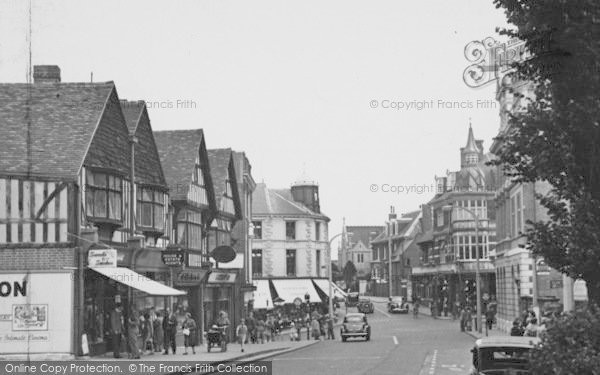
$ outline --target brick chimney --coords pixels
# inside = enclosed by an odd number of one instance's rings
[[[59,66],[55,65],[35,65],[34,68],[33,79],[34,77],[34,83],[61,83],[61,75]]]
[[[389,221],[391,221],[397,218],[397,214],[395,212],[395,208],[394,206],[390,206],[390,212],[388,216]]]

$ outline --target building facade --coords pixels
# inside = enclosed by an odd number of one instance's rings
[[[329,260],[328,223],[330,219],[321,212],[318,187],[314,182],[304,181],[295,183],[290,189],[270,189],[263,183],[258,183],[253,196],[252,213],[253,217],[252,262],[253,279],[257,288],[253,303],[254,309],[273,308],[273,299],[283,304],[292,304],[297,297],[304,301],[306,295],[311,302],[321,302],[324,298],[322,292],[328,292],[314,283],[312,279],[324,279],[328,277],[327,264]],[[268,289],[275,292],[270,294],[263,292]]]
[[[340,241],[340,246],[338,252],[338,263],[342,270],[348,262],[353,263],[357,271],[357,278],[366,280],[370,279],[371,273],[372,250],[370,245],[371,241],[379,235],[384,230],[384,226],[344,226],[343,231],[345,234],[342,241]]]
[[[497,207],[497,240],[495,266],[496,270],[497,312],[498,327],[508,332],[512,326],[512,321],[525,310],[538,309],[537,314],[545,312],[568,310],[573,309],[575,303],[584,303],[586,299],[585,283],[578,281],[574,291],[574,281],[559,272],[547,266],[542,258],[534,258],[529,250],[525,247],[527,240],[525,235],[528,222],[546,221],[550,220],[546,210],[536,197],[538,194],[545,195],[551,190],[549,184],[543,182],[523,183],[514,182],[512,178],[506,175],[501,166],[497,166],[497,182],[495,199]],[[500,106],[500,126],[499,135],[505,134],[509,129],[508,119],[512,111],[524,110],[521,97],[532,97],[532,85],[513,81],[509,74],[503,78],[498,86],[497,96]],[[503,145],[496,140],[490,149],[493,154]]]
[[[412,267],[418,263],[420,251],[414,240],[421,231],[420,223],[421,211],[411,212],[398,216],[392,206],[386,224],[383,231],[371,241],[371,278],[368,289],[370,294],[378,296],[390,296],[390,281],[392,296],[402,296],[406,298],[412,298],[412,284],[411,279]],[[389,259],[391,247],[391,266]]]
[[[167,186],[158,159],[144,103],[137,103],[130,118],[126,102],[120,101],[114,83],[62,83],[58,66],[35,66],[33,84],[0,84],[0,108],[3,124],[0,128],[0,265],[5,284],[15,291],[3,297],[1,314],[12,319],[0,321],[1,329],[0,352],[7,356],[34,358],[70,358],[84,354],[97,354],[111,349],[109,314],[116,304],[123,303],[127,314],[141,306],[166,304],[166,296],[182,293],[167,286],[149,260],[160,254],[161,238],[168,236]],[[113,255],[108,261],[110,267],[97,267],[88,261],[89,249],[100,249]],[[135,288],[123,276],[144,279]]]
[[[436,311],[444,314],[455,313],[459,305],[476,306],[475,287],[475,274],[477,255],[478,253],[481,273],[482,297],[491,298],[495,293],[495,272],[491,259],[494,255],[496,238],[494,193],[495,179],[492,168],[485,164],[491,157],[483,153],[483,142],[475,139],[473,131],[469,126],[467,145],[460,150],[461,169],[456,172],[449,172],[446,177],[436,178],[438,192],[432,200],[422,207],[423,217],[430,221],[425,227],[424,235],[419,238],[419,245],[421,249],[421,266],[413,268],[413,283],[418,297],[430,302],[436,307]]]

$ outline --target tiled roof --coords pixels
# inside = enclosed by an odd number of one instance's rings
[[[17,176],[33,176],[72,180],[76,178],[83,163],[85,156],[108,100],[116,91],[113,81],[103,83],[64,83],[24,84],[20,83],[0,84],[0,173]]]
[[[346,226],[346,231],[348,235],[349,247],[353,246],[359,242],[362,242],[364,246],[369,247],[370,245],[370,241],[374,239],[381,233],[385,230],[385,226]],[[373,232],[377,233],[374,235],[370,234]],[[349,235],[352,232],[352,236]]]
[[[279,215],[283,216],[287,215],[292,216],[308,216],[319,217],[328,220],[328,219],[325,215],[316,213],[312,211],[301,203],[294,201],[290,190],[288,189],[268,189],[265,183],[258,183],[256,189],[253,194],[252,210],[254,215]]]
[[[207,150],[209,163],[211,172],[217,208],[222,208],[222,201],[226,192],[226,182],[231,179],[231,185],[232,189],[237,189],[236,175],[230,176],[229,166],[232,161],[232,151],[229,147],[225,149],[211,149]]]
[[[204,135],[202,129],[194,129],[192,130],[154,131],[154,138],[157,146],[165,176],[170,190],[169,194],[172,200],[186,200],[189,187],[192,182],[196,158],[199,154],[199,150],[203,141]]]
[[[397,219],[394,220],[398,222],[398,232],[392,235],[392,239],[400,238],[407,235],[411,235],[407,232],[413,225],[415,220],[419,218],[421,211],[414,211],[402,215]],[[381,243],[387,241],[388,237],[385,230],[381,234],[371,241],[373,243]]]
[[[136,181],[146,184],[158,185],[166,188],[167,186],[161,163],[145,103],[144,101],[130,101],[120,100],[121,106],[130,134],[135,134],[139,142],[135,146],[135,169]]]

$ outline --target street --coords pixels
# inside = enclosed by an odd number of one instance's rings
[[[388,374],[429,375],[466,374],[470,367],[470,350],[474,342],[473,338],[459,331],[458,322],[443,320],[435,320],[428,316],[421,315],[415,320],[411,314],[402,314],[390,315],[386,313],[386,303],[375,303],[375,313],[367,315],[372,331],[371,342],[366,342],[360,339],[342,343],[339,337],[339,328],[336,329],[336,341],[326,341],[273,359],[273,373],[290,375],[301,374]],[[357,310],[350,307],[349,312]]]

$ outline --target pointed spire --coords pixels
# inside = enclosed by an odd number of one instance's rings
[[[469,130],[467,143],[464,149],[465,154],[466,153],[471,153],[471,152],[475,153],[479,153],[479,148],[478,148],[475,140],[471,123],[471,118],[469,118]]]

